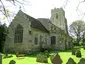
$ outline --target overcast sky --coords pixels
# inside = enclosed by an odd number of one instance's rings
[[[66,3],[65,1],[67,0],[29,0],[29,5],[25,5],[24,8],[26,9],[22,10],[29,15],[35,18],[49,18],[50,20],[51,14],[51,9],[56,8],[54,7],[58,8],[63,7],[63,8],[65,11],[65,17],[67,18],[67,22],[69,26],[73,21],[77,20],[81,20],[81,19],[85,21],[84,17],[83,19],[83,14],[85,11],[85,3],[80,3],[79,8],[80,11],[77,10],[76,12],[76,7],[77,7],[80,1],[83,1],[81,0],[70,0]],[[10,7],[10,4],[6,4],[9,5],[9,9],[13,11],[15,11],[19,8],[14,7],[16,6]]]
[[[83,14],[81,14],[85,11],[84,7],[85,9],[85,4],[84,6],[85,3],[81,3],[79,7],[80,11],[82,11],[82,13],[81,13],[78,11],[76,11],[76,8],[81,0],[69,0],[66,5],[66,1],[65,3],[66,0],[29,0],[31,4],[31,6],[26,7],[27,9],[26,10],[27,14],[28,14],[36,18],[50,18],[51,14],[51,9],[56,8],[54,7],[58,8],[63,7],[65,11],[65,15],[67,19],[68,25],[72,23],[72,22],[76,20],[80,20],[82,18]]]

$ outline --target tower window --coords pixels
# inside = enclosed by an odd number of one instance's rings
[[[58,14],[56,12],[56,19],[58,19]]]

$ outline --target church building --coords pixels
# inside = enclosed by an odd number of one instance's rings
[[[46,18],[40,18],[36,19],[28,15],[22,11],[20,9],[19,11],[16,15],[13,20],[10,24],[8,28],[8,32],[9,31],[7,36],[6,39],[5,45],[4,48],[5,49],[9,51],[21,52],[34,51],[39,51],[41,47],[44,48],[49,48],[55,50],[63,50],[71,48],[71,42],[70,42],[71,40],[68,34],[67,21],[65,17],[65,11],[61,8],[55,8],[51,10],[51,17],[50,19]]]

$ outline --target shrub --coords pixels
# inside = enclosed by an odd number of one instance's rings
[[[53,58],[54,60],[55,54],[53,53],[51,54],[50,55],[50,59],[53,64]]]
[[[81,51],[79,50],[77,50],[76,55],[76,57],[81,57]]]
[[[85,59],[83,58],[81,58],[78,64],[85,64]]]
[[[49,53],[46,49],[44,52],[44,54],[48,57],[49,57]]]
[[[5,54],[6,55],[2,58],[9,58],[13,57],[11,53],[11,55]]]
[[[83,43],[83,47],[85,51],[85,43]]]
[[[48,59],[46,55],[43,53],[39,54],[37,56],[36,62],[47,63],[48,63]]]
[[[74,48],[72,51],[72,55],[75,55],[76,51]]]
[[[74,47],[72,50],[72,55],[76,55],[76,52],[81,49],[78,47]]]
[[[80,43],[79,41],[79,45],[82,46],[83,44],[82,40]]]
[[[69,58],[66,64],[76,64],[76,62],[71,58]]]
[[[18,57],[19,53],[20,52],[16,52],[16,57]]]
[[[8,63],[11,64],[15,64],[17,63],[13,60],[12,60]]]
[[[85,51],[85,47],[83,47],[84,49]]]

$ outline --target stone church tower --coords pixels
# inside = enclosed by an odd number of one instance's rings
[[[61,8],[56,8],[58,9],[55,8],[51,10],[51,18],[50,19],[54,25],[60,28],[66,32],[64,33],[68,33],[67,26],[67,21],[65,17],[65,11]]]

